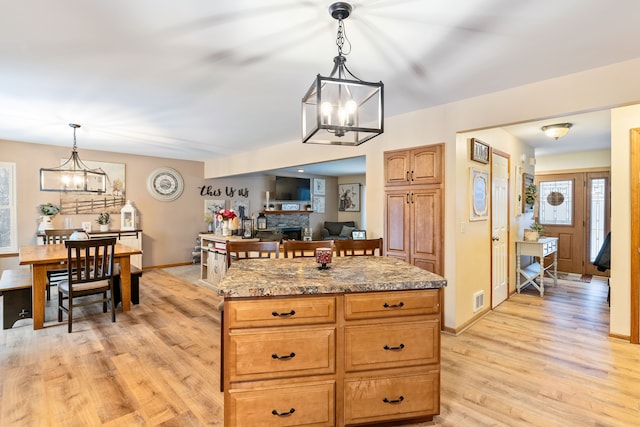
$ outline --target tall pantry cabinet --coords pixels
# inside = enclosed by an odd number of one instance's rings
[[[443,265],[444,165],[443,158],[444,144],[437,144],[409,149],[384,152],[385,178],[385,252],[387,256],[396,257],[426,270],[443,275]]]

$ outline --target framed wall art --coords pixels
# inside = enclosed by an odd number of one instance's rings
[[[84,161],[88,168],[92,169],[101,168],[107,175],[107,191],[103,194],[90,193],[60,192],[60,214],[65,215],[88,214],[97,214],[103,212],[107,212],[111,214],[119,214],[126,201],[126,187],[125,164],[121,163],[117,163],[93,161]],[[68,159],[61,159],[61,164],[65,162]]]
[[[535,200],[531,201],[531,197],[527,197],[527,189],[530,185],[534,185],[534,177],[532,174],[524,173],[522,175],[522,213],[528,213],[533,212]],[[527,203],[528,200],[531,203]]]
[[[314,212],[319,213],[324,213],[325,211],[325,197],[323,196],[318,196],[314,195],[313,198],[313,208]]]
[[[325,189],[326,183],[325,179],[314,178],[313,183],[313,194],[316,195],[325,195]]]
[[[338,189],[339,201],[339,211],[352,212],[360,212],[360,184],[340,184]]]
[[[471,197],[470,204],[470,221],[474,221],[487,220],[489,208],[488,200],[489,182],[489,176],[488,172],[473,168],[470,168],[470,193]]]
[[[488,164],[489,162],[490,149],[489,145],[475,138],[470,138],[470,157],[472,161]]]

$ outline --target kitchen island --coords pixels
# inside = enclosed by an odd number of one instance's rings
[[[361,425],[384,422],[398,425],[404,422],[430,421],[440,411],[440,291],[447,284],[444,278],[393,258],[360,256],[356,257],[335,257],[328,270],[319,270],[314,258],[276,259],[252,259],[234,263],[216,287],[224,301],[222,334],[223,348],[225,426],[296,425],[331,426]]]

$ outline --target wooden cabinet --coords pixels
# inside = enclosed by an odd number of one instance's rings
[[[257,241],[257,238],[247,239],[237,236],[224,236],[208,233],[204,234],[200,234],[201,248],[201,272],[200,279],[215,285],[223,278],[227,270],[226,251],[226,242],[238,240],[245,241]]]
[[[443,144],[438,144],[406,150],[400,150],[385,152],[384,156],[385,166],[385,186],[392,186],[419,185],[428,184],[438,184],[442,182],[443,178],[443,165],[441,161],[443,148]]]
[[[409,150],[385,152],[385,177],[387,186],[385,190],[385,255],[402,259],[419,267],[437,274],[443,274],[443,224],[444,214],[443,191],[443,144]],[[403,173],[405,178],[401,179]]]
[[[142,230],[133,230],[129,231],[119,231],[97,232],[89,232],[88,234],[91,239],[112,237],[116,237],[118,243],[137,249],[142,250]],[[142,270],[142,254],[137,255],[132,255],[130,258],[130,265]]]
[[[398,425],[404,421],[429,420],[439,413],[440,385],[440,306],[438,289],[266,298],[243,298],[225,299],[223,330],[225,370],[225,426],[296,426],[343,426],[392,421]]]

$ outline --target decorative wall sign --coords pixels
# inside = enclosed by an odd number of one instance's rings
[[[529,186],[534,184],[534,176],[527,173],[523,173],[522,178],[522,209],[523,213],[533,212],[534,203],[527,203],[527,189]]]
[[[300,210],[300,205],[297,203],[282,203],[281,208],[281,210],[286,211],[295,211]]]
[[[471,138],[470,149],[470,156],[471,160],[486,164],[489,164],[489,159],[490,149],[489,145],[475,138]]]
[[[340,184],[338,193],[339,197],[339,211],[352,212],[360,212],[360,184]]]
[[[470,168],[470,190],[471,194],[470,207],[470,221],[488,220],[488,200],[489,178],[488,172],[480,170],[474,168]]]

